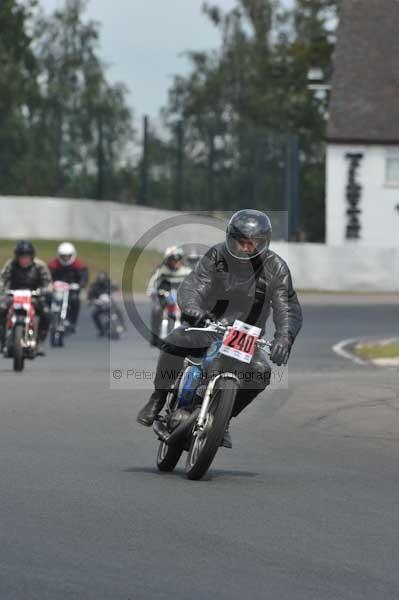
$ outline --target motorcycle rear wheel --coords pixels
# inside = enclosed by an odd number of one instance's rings
[[[22,324],[19,324],[15,326],[14,334],[13,353],[13,367],[15,372],[21,372],[24,368],[24,350],[23,346],[24,328]]]
[[[230,419],[234,404],[238,388],[238,384],[231,379],[221,379],[218,383],[211,400],[203,432],[194,432],[191,441],[188,453],[185,470],[187,478],[191,480],[199,480],[205,475],[214,459],[219,448]]]

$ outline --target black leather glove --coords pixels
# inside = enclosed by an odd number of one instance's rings
[[[207,313],[198,311],[191,311],[187,312],[182,312],[182,321],[187,322],[190,326],[195,327],[200,327],[205,324],[206,320],[210,317]]]
[[[273,340],[271,348],[270,359],[271,361],[279,366],[287,364],[290,354],[292,343],[288,337],[278,337]]]

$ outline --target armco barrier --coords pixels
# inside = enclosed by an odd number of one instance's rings
[[[182,215],[178,212],[111,203],[63,199],[22,197],[0,197],[0,238],[10,238],[77,239],[133,245],[151,228],[167,219]],[[399,248],[376,248],[356,246],[356,242],[337,247],[320,244],[298,244],[275,242],[272,248],[289,263],[295,284],[297,288],[330,291],[342,291],[399,292]],[[149,248],[163,249],[166,245],[174,243],[188,244],[196,242],[207,246],[223,239],[223,224],[219,221],[218,227],[202,228],[199,240],[197,227],[186,224],[155,237],[148,244]]]

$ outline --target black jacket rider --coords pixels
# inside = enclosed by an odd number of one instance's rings
[[[200,260],[192,273],[185,278],[178,291],[178,299],[183,319],[191,325],[200,326],[207,315],[214,319],[223,319],[231,325],[236,319],[258,327],[265,333],[266,323],[272,308],[275,332],[270,355],[270,360],[278,365],[286,364],[293,343],[302,325],[302,311],[292,284],[289,268],[282,258],[269,249],[271,237],[271,223],[266,214],[252,209],[245,209],[234,214],[227,225],[225,242],[213,246]],[[167,393],[182,367],[185,356],[201,357],[218,337],[214,332],[190,330],[183,326],[176,329],[163,341],[154,382],[155,391],[148,402],[139,413],[137,419],[143,425],[150,426],[164,405]],[[270,383],[271,371],[265,352],[258,346],[250,364],[241,366],[243,378],[237,394],[232,416],[236,416]],[[223,444],[230,448],[230,443],[226,439]]]
[[[103,294],[108,294],[111,298],[112,309],[118,316],[120,324],[126,331],[126,327],[123,313],[117,303],[112,299],[112,293],[118,289],[117,285],[113,284],[108,276],[105,272],[100,272],[93,284],[89,287],[88,298],[89,302],[93,303],[94,307],[92,314],[92,317],[99,334],[102,336],[105,332],[103,327],[103,323],[101,318],[101,314],[104,310],[104,307],[100,304],[96,304],[95,301]]]
[[[25,268],[20,267],[17,259],[12,259],[7,262],[0,273],[0,284],[2,288],[17,289],[30,289],[28,290],[42,289],[47,290],[51,282],[51,276],[49,270],[44,262],[34,257],[32,264],[29,267]]]
[[[96,279],[90,287],[88,294],[88,301],[92,301],[98,298],[103,294],[111,295],[111,294],[118,289],[118,286],[112,284],[110,278],[102,279]]]
[[[211,248],[199,262],[194,270],[182,283],[178,292],[178,302],[184,314],[193,315],[207,313],[219,318],[224,318],[231,322],[238,319],[261,328],[264,334],[266,322],[272,307],[274,323],[276,330],[275,337],[288,337],[292,343],[300,330],[302,323],[302,311],[296,294],[293,288],[290,271],[283,259],[269,249],[264,257],[257,257],[241,264],[236,264],[227,250],[225,242]]]
[[[47,293],[51,282],[51,276],[49,270],[44,262],[34,257],[32,263],[28,268],[23,268],[19,266],[18,259],[15,258],[8,261],[3,268],[0,274],[0,289],[6,290],[7,289],[19,290],[24,289],[35,290],[40,289],[43,295],[35,299],[36,311],[39,318],[39,340],[44,341],[46,337],[49,324],[49,319],[48,310],[45,299]],[[9,299],[4,299],[0,306],[0,344],[3,343],[5,331],[5,322],[10,301]]]

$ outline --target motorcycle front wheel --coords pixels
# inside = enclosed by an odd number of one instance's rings
[[[19,372],[23,370],[24,366],[24,350],[23,346],[24,328],[23,324],[19,324],[15,326],[14,334],[13,353],[13,365],[14,371]]]
[[[52,347],[63,347],[64,345],[64,340],[63,333],[59,331],[52,331],[50,337],[50,343]]]
[[[185,468],[186,476],[191,480],[199,480],[206,474],[219,448],[225,432],[230,420],[237,392],[238,386],[237,382],[231,379],[220,379],[212,397],[203,430],[194,430],[189,449]]]
[[[114,341],[118,341],[120,338],[120,334],[118,330],[119,324],[119,320],[116,316],[112,315],[111,314],[110,325],[110,339]]]

